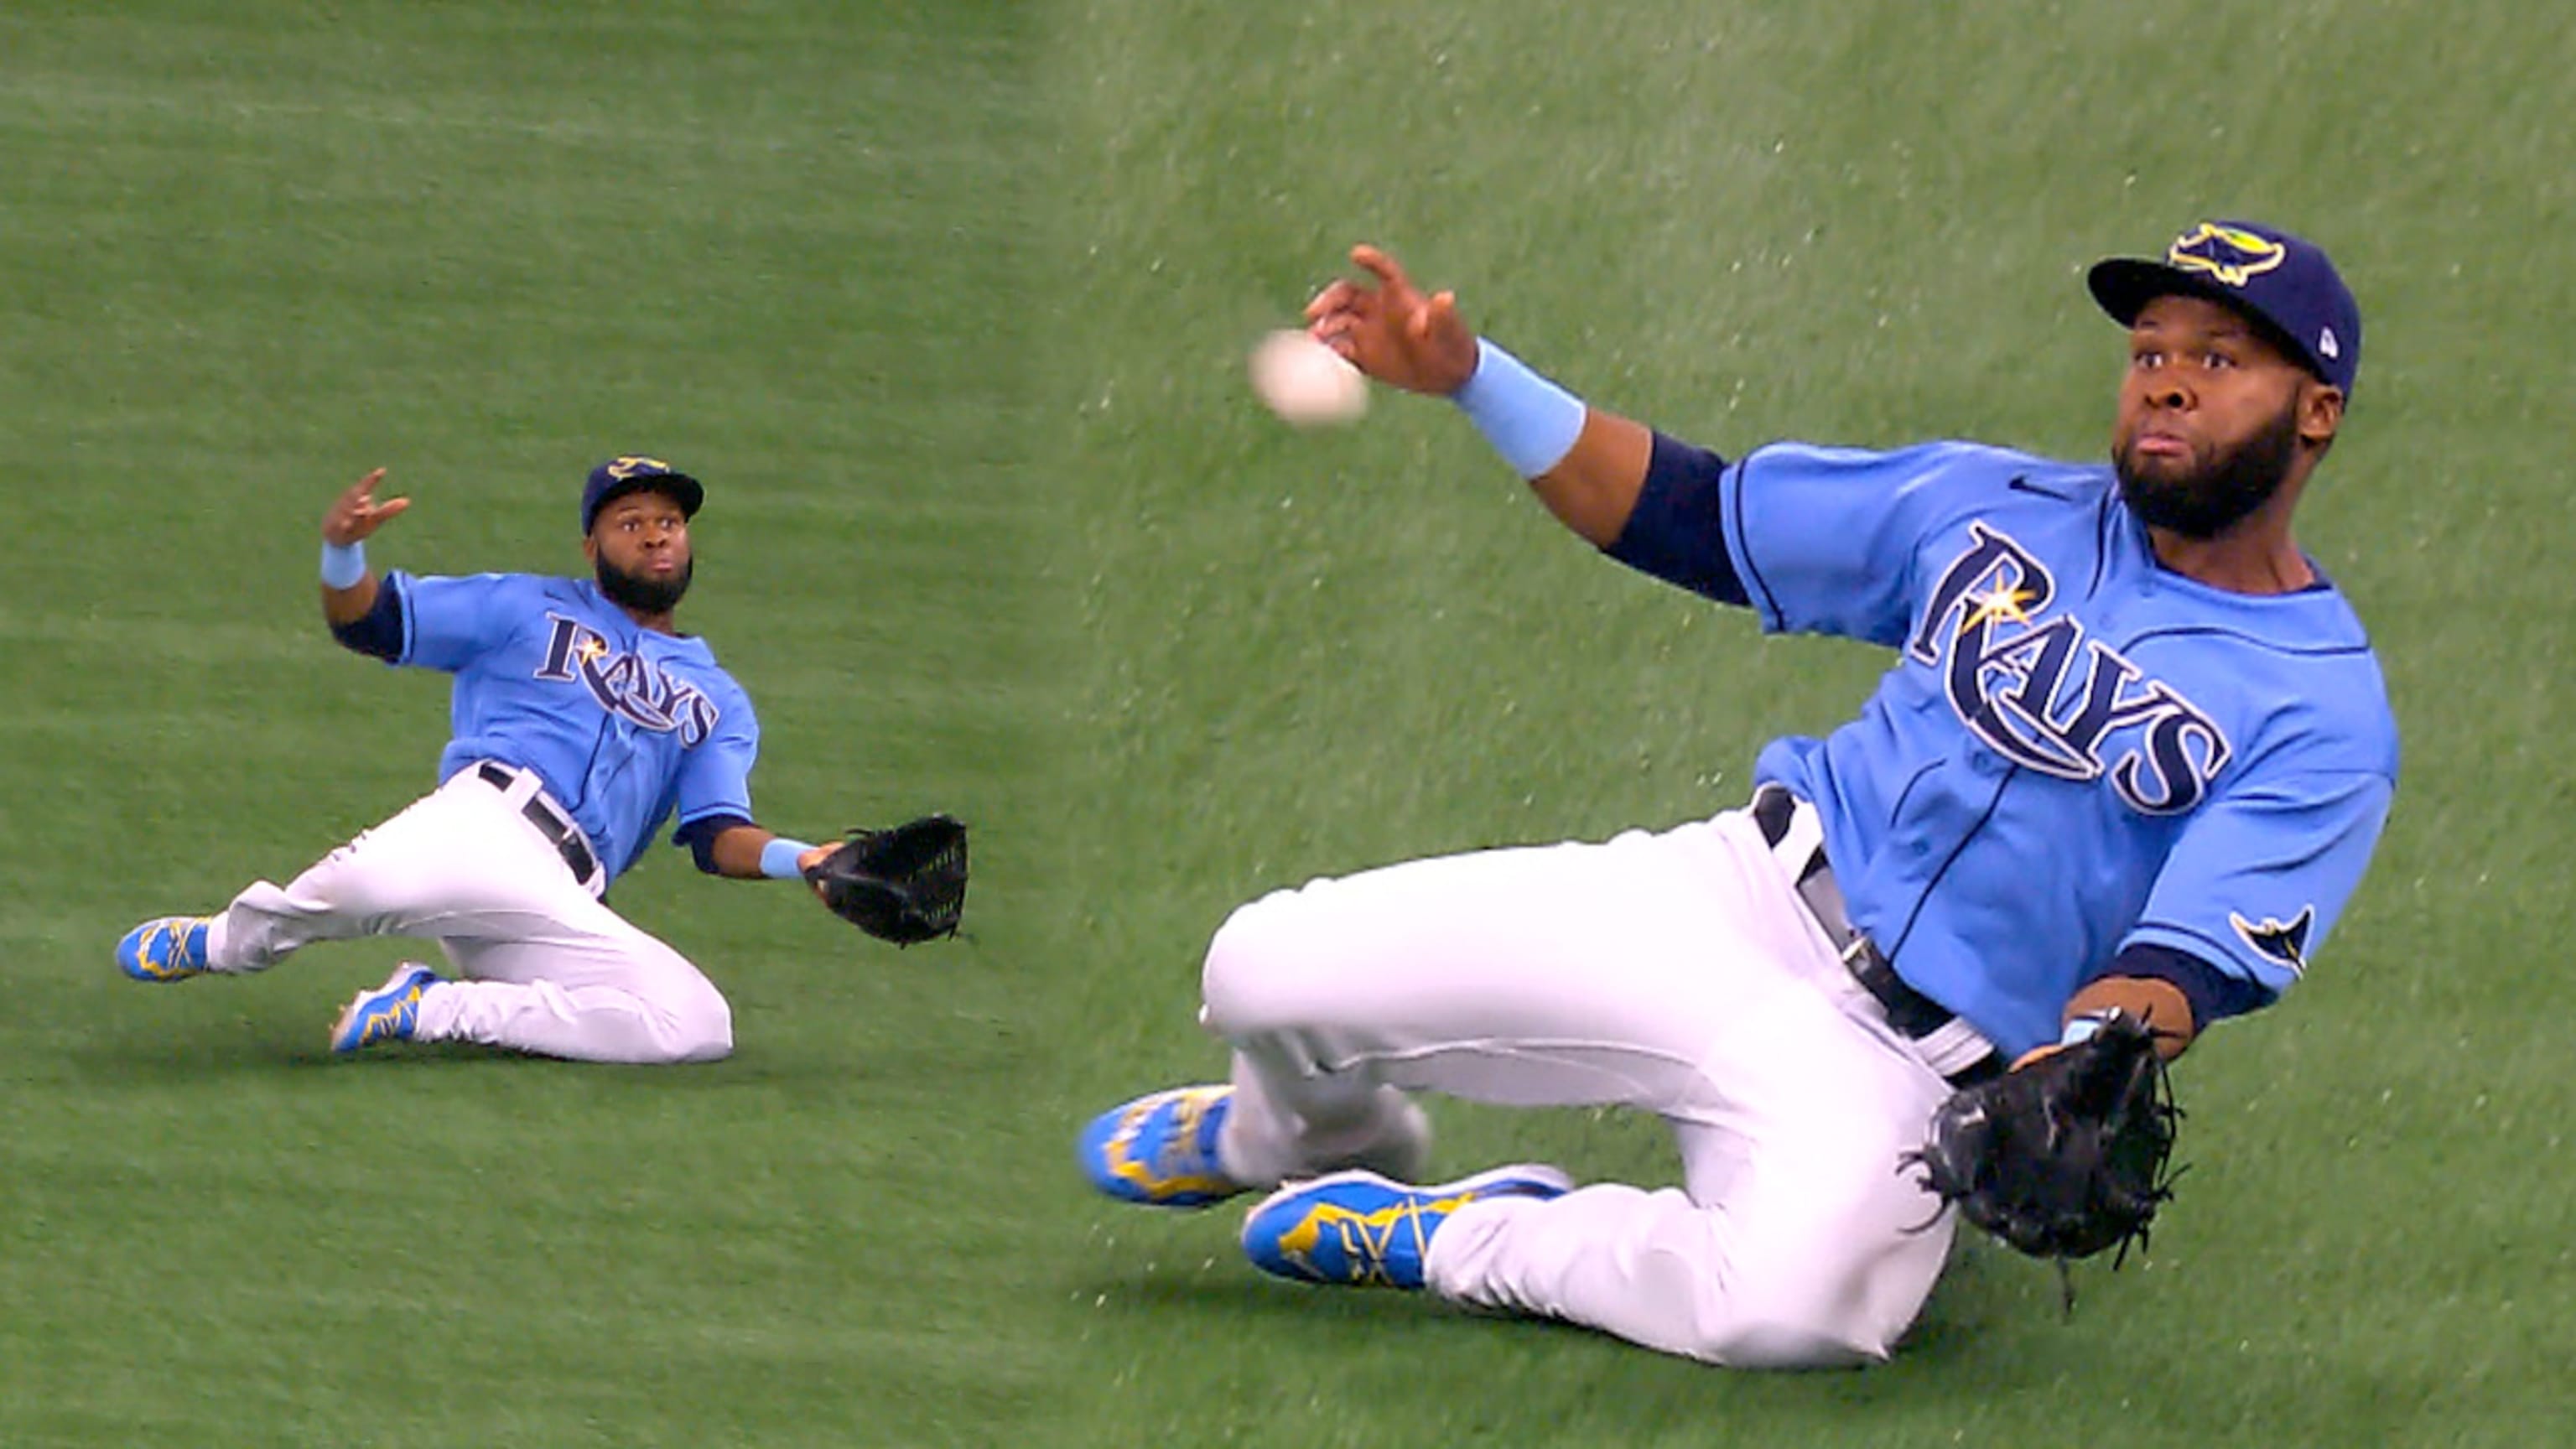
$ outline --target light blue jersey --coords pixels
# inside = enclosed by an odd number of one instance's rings
[[[2299,978],[2358,883],[2390,806],[2398,768],[2397,734],[2378,667],[2360,623],[2330,583],[2275,597],[2217,591],[2160,566],[2107,465],[2072,465],[1971,444],[1940,443],[1885,453],[1773,444],[1725,468],[1703,544],[1724,547],[1766,629],[1851,636],[1899,651],[1858,718],[1822,738],[1782,738],[1761,752],[1755,774],[1814,801],[1850,912],[1913,986],[1962,1015],[2011,1055],[2057,1038],[2064,1004],[2129,946],[2166,946],[2216,967],[2268,1002]]]
[[[588,581],[514,574],[414,578],[396,570],[383,583],[398,594],[402,636],[392,662],[453,673],[452,740],[441,755],[441,782],[480,759],[492,759],[534,770],[589,836],[612,876],[629,869],[675,810],[680,826],[715,817],[753,818],[747,781],[758,750],[758,727],[749,699],[699,639],[644,630]]]

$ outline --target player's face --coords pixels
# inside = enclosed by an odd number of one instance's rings
[[[653,491],[638,491],[613,500],[600,510],[586,545],[603,593],[621,606],[647,616],[669,613],[686,593],[694,570],[687,518],[676,501]]]
[[[2323,385],[2237,312],[2204,299],[2170,295],[2148,302],[2131,329],[2129,366],[2120,393],[2113,454],[2123,498],[2143,521],[2190,538],[2215,538],[2270,501],[2331,437],[2341,395]]]

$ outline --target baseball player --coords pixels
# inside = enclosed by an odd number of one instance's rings
[[[673,815],[701,870],[733,878],[795,878],[833,849],[778,836],[754,823],[747,784],[759,734],[750,701],[701,639],[678,632],[673,617],[694,572],[689,524],[705,497],[701,482],[656,459],[624,455],[589,473],[579,516],[594,581],[497,573],[454,578],[372,573],[363,544],[410,502],[375,496],[385,470],[371,471],[336,498],[322,521],[322,608],[335,638],[358,653],[453,674],[452,728],[433,792],[339,847],[284,886],[256,880],[212,917],[163,916],[133,928],[115,949],[125,974],[149,983],[261,971],[314,941],[397,935],[436,939],[453,974],[407,961],[380,987],[356,995],[331,1030],[334,1052],[399,1039],[469,1041],[584,1062],[661,1063],[722,1059],[733,1046],[728,1003],[695,964],[611,911],[603,895]]]
[[[1949,1253],[1953,1215],[1900,1165],[1948,1098],[2129,1018],[2174,1056],[2211,1024],[2271,1004],[2303,975],[2362,877],[2392,798],[2399,750],[2379,670],[2357,617],[2289,526],[2352,394],[2362,335],[2355,302],[2321,250],[2270,226],[2214,221],[2187,230],[2161,258],[2103,261],[2088,286],[2128,338],[2108,464],[2061,462],[1959,441],[1880,452],[1775,442],[1730,460],[1579,400],[1466,327],[1451,293],[1425,296],[1382,251],[1353,250],[1366,279],[1329,284],[1306,309],[1312,332],[1381,383],[1453,400],[1564,524],[1623,564],[1757,614],[1763,628],[1865,639],[1893,657],[1858,717],[1822,738],[1782,738],[1760,752],[1746,805],[1656,833],[1414,861],[1274,893],[1236,910],[1206,950],[1201,1021],[1232,1047],[1231,1082],[1154,1093],[1103,1114],[1077,1149],[1094,1185],[1127,1202],[1188,1207],[1263,1191],[1242,1232],[1255,1265],[1294,1280],[1423,1289],[1460,1304],[1581,1323],[1652,1348],[1734,1366],[1816,1366],[1881,1360],[1915,1319]],[[1417,1091],[1507,1105],[1628,1105],[1661,1115],[1681,1152],[1682,1186],[1654,1192],[1524,1164],[1417,1187],[1430,1142]]]

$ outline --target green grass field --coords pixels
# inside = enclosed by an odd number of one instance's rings
[[[2552,731],[2576,710],[2556,408],[2566,393],[2576,40],[2515,4],[1546,4],[894,3],[159,3],[0,10],[0,392],[13,549],[1,595],[0,1446],[1942,1444],[2533,1445],[2576,1423],[2564,971],[2576,778]],[[1411,855],[1676,822],[1737,803],[1761,741],[1839,722],[1884,663],[1863,647],[1785,639],[1601,562],[1554,526],[1448,408],[1387,395],[1358,430],[1297,435],[1251,403],[1239,363],[1364,238],[1388,244],[1495,336],[1589,396],[1730,453],[1779,435],[1878,445],[1949,433],[2091,457],[2106,438],[2118,345],[2078,273],[2214,210],[2271,217],[2332,247],[2371,325],[2351,426],[2303,512],[2303,536],[2373,625],[2407,739],[2399,807],[2371,878],[2313,977],[2279,1010],[2215,1033],[2179,1074],[2192,1170],[2145,1263],[2087,1273],[2071,1324],[2045,1269],[1972,1245],[1895,1364],[1862,1375],[1734,1376],[1556,1329],[1267,1283],[1234,1258],[1231,1213],[1166,1219],[1091,1198],[1070,1164],[1070,1135],[1100,1106],[1222,1064],[1193,1023],[1197,950],[1231,905],[1269,887]],[[736,1002],[739,1055],[710,1069],[621,1071],[423,1049],[330,1061],[324,1027],[403,947],[321,947],[258,980],[134,987],[107,960],[127,924],[286,875],[419,792],[445,735],[444,685],[332,649],[313,614],[314,523],[333,490],[380,462],[416,503],[373,553],[423,572],[575,569],[578,479],[599,456],[645,449],[708,479],[688,612],[762,708],[761,814],[807,837],[942,806],[978,826],[972,940],[900,953],[861,941],[782,887],[711,882],[664,850],[618,889],[618,907],[706,965]],[[1438,1106],[1446,1164],[1552,1156],[1586,1176],[1670,1180],[1653,1123]]]

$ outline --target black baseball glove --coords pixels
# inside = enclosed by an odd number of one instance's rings
[[[2145,1238],[2159,1205],[2171,1196],[2168,1165],[2180,1118],[2150,1026],[2114,1011],[2096,1034],[1954,1095],[1935,1112],[1926,1145],[1905,1160],[1921,1169],[1920,1183],[1976,1225],[2028,1255],[2061,1261],[2085,1258]]]
[[[903,946],[958,932],[968,875],[967,827],[952,817],[934,813],[885,830],[852,830],[842,844],[803,872],[830,910],[870,935]]]

